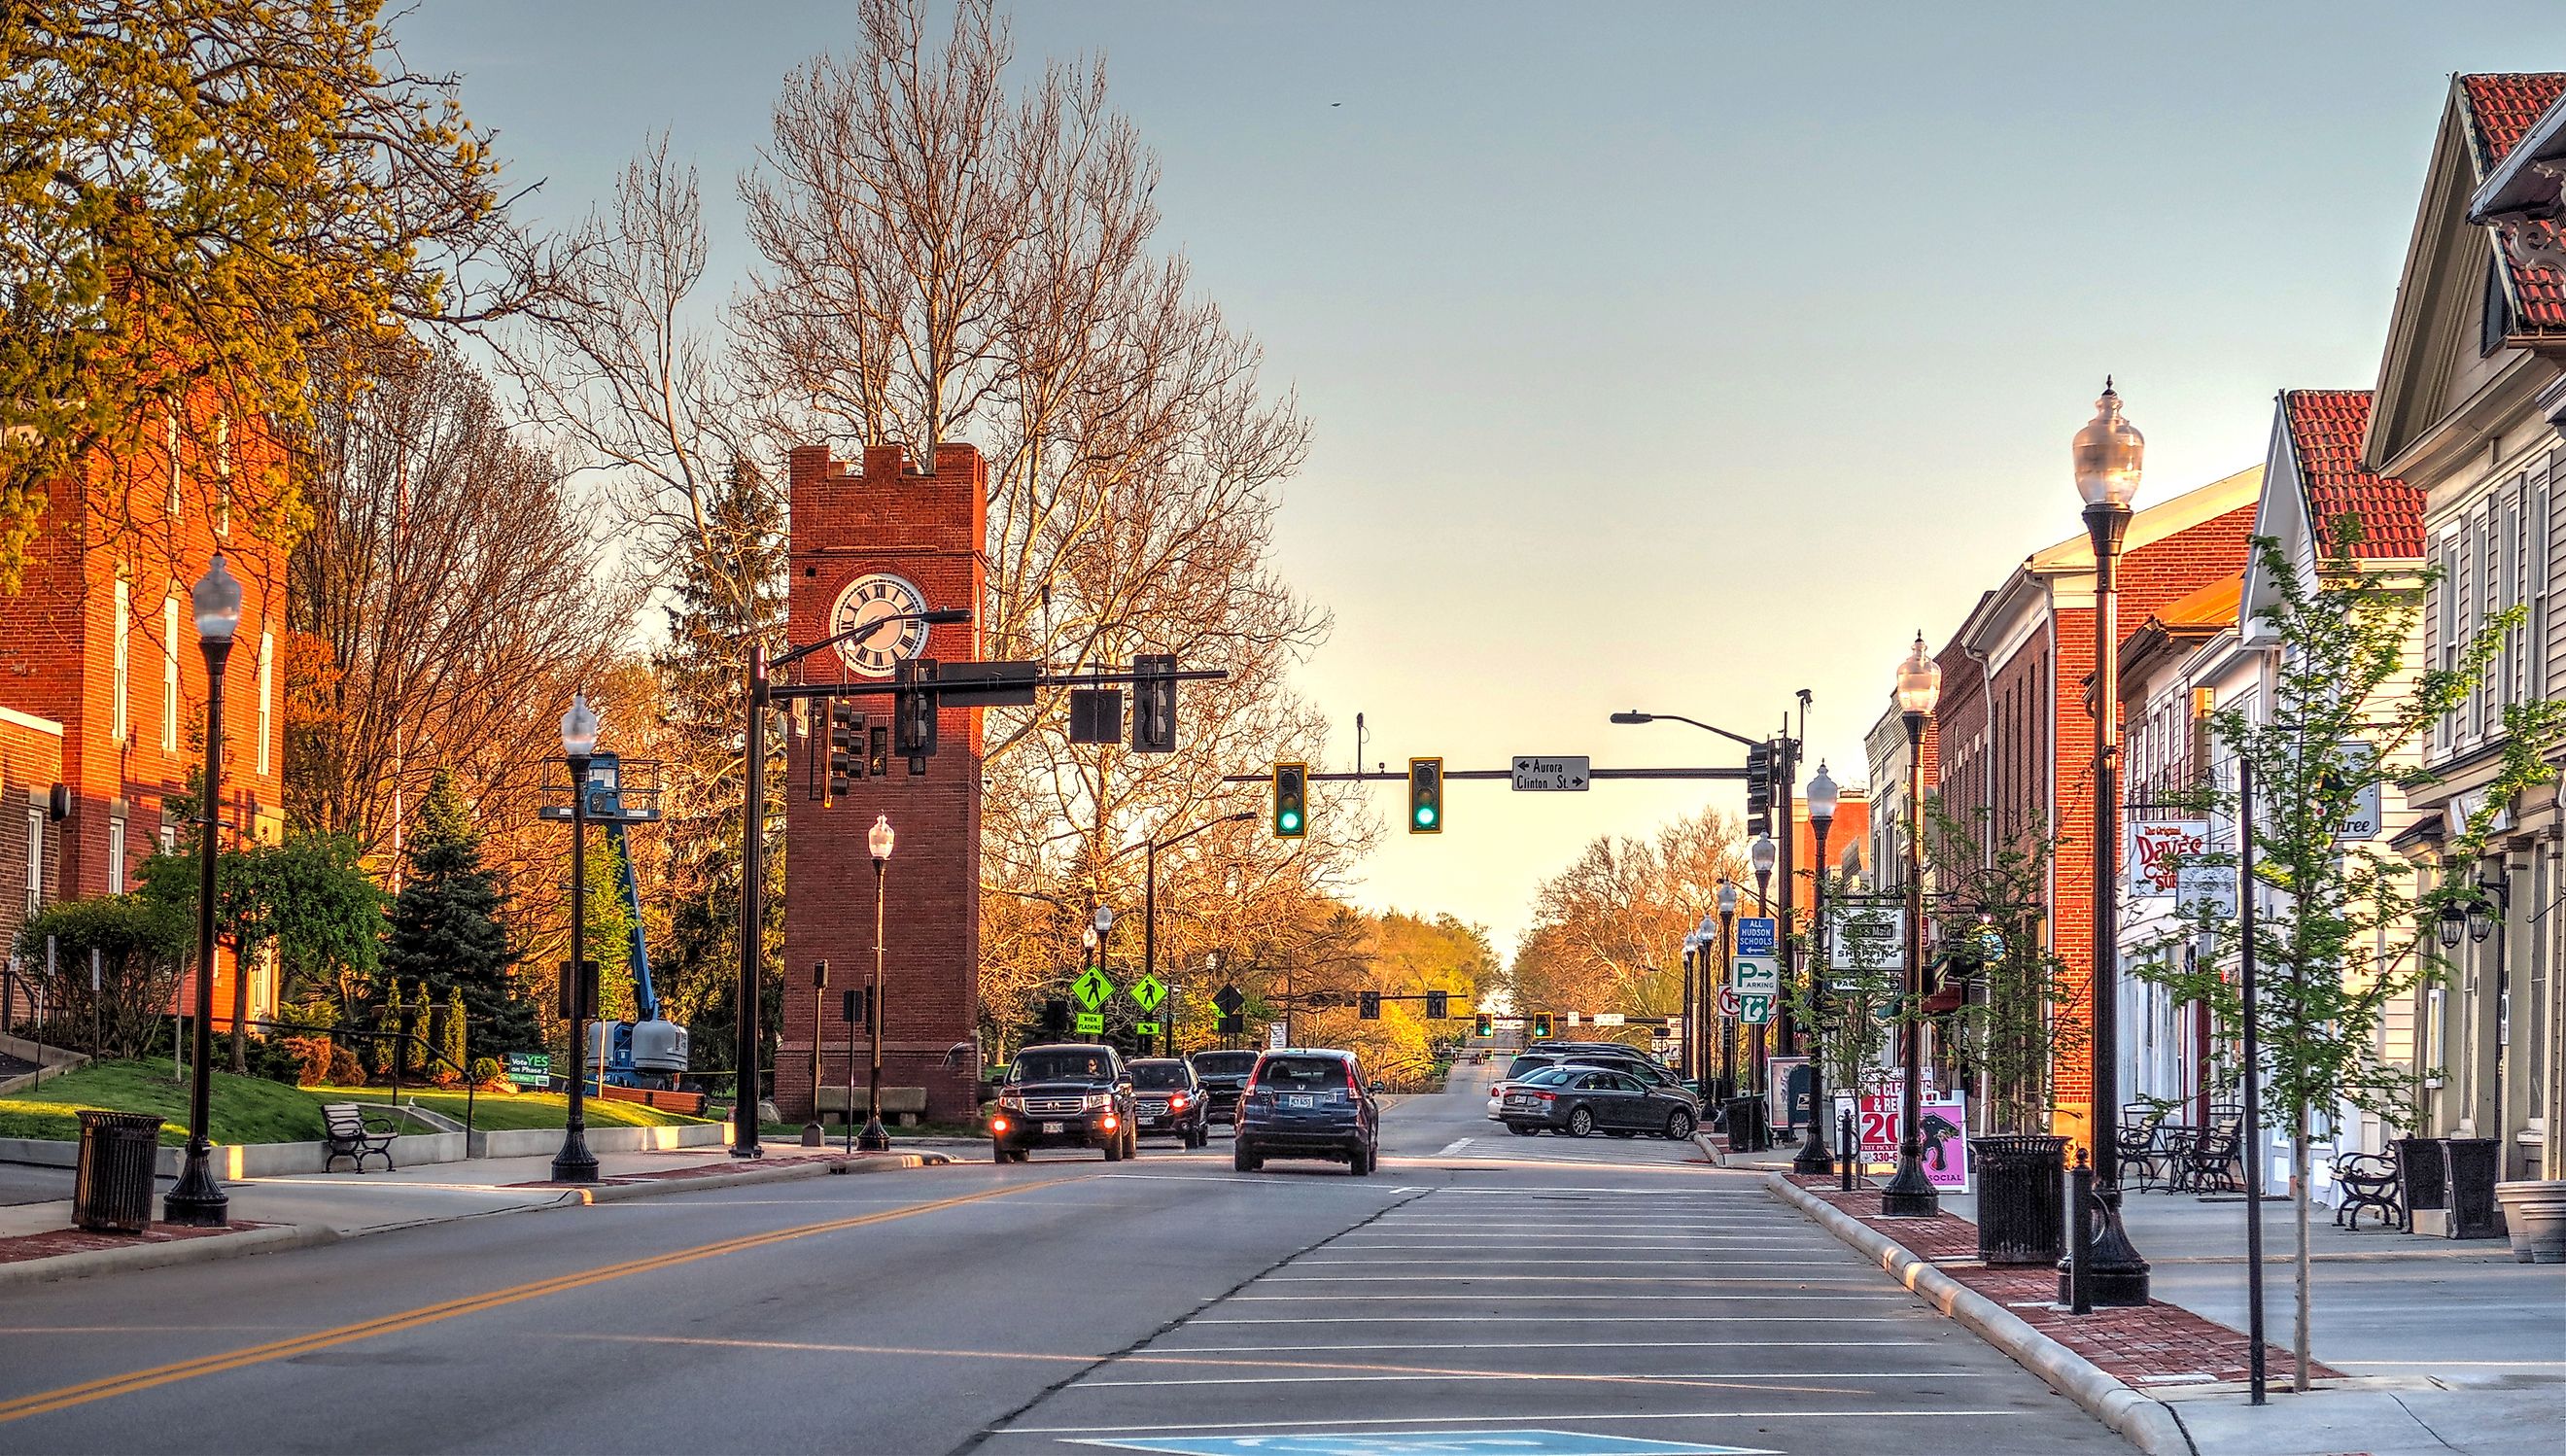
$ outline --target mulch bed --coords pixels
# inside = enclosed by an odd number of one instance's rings
[[[235,1222],[225,1227],[193,1227],[154,1222],[141,1234],[97,1233],[71,1228],[0,1239],[0,1264],[21,1262],[95,1250],[125,1248],[136,1245],[184,1240],[269,1227],[263,1223]]]
[[[2243,1381],[2249,1377],[2250,1345],[2245,1335],[2177,1306],[2156,1300],[2143,1309],[2099,1309],[2086,1316],[2074,1316],[2057,1304],[2057,1272],[2047,1267],[1988,1267],[1978,1263],[1976,1225],[1946,1212],[1924,1219],[1892,1219],[1879,1215],[1879,1190],[1871,1185],[1846,1194],[1837,1179],[1792,1175],[1792,1182],[1910,1251],[2126,1383],[2142,1389],[2188,1383]],[[2291,1379],[2295,1365],[2287,1349],[2267,1344],[2267,1376],[2275,1384]],[[2343,1378],[2340,1371],[2311,1362],[2311,1378]]]

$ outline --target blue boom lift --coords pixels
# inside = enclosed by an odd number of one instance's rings
[[[635,1020],[590,1023],[582,1073],[594,1079],[602,1065],[607,1084],[672,1091],[689,1065],[688,1031],[664,1019],[650,975],[638,882],[627,837],[627,825],[657,821],[654,763],[622,761],[617,754],[600,752],[591,758],[584,794],[586,820],[603,828],[618,856],[620,886],[629,916],[628,958],[635,992]],[[571,820],[570,804],[544,805],[543,818]]]

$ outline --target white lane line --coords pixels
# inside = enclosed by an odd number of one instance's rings
[[[2008,1377],[2014,1372],[1941,1370],[1929,1371],[1827,1371],[1815,1373],[1801,1371],[1760,1373],[1710,1372],[1668,1373],[1616,1372],[1430,1371],[1367,1374],[1305,1370],[1283,1375],[1171,1377],[1120,1380],[1079,1380],[1063,1388],[1073,1390],[1156,1386],[1223,1386],[1319,1383],[1430,1383],[1505,1380],[1578,1383],[1591,1382],[1621,1384],[1787,1381],[1818,1389],[1831,1380],[1945,1380]]]
[[[1519,1263],[1535,1263],[1553,1267],[1581,1268],[1611,1266],[1660,1267],[1678,1255],[1704,1252],[1699,1247],[1666,1249],[1653,1252],[1647,1249],[1614,1249],[1615,1254],[1627,1253],[1640,1257],[1617,1258],[1563,1258],[1548,1254],[1528,1257],[1505,1253],[1434,1258],[1303,1259],[1292,1261],[1291,1269],[1326,1266],[1383,1269],[1416,1266],[1459,1266]],[[1777,1248],[1772,1243],[1748,1242],[1726,1247],[1764,1250]],[[1802,1244],[1787,1247],[1800,1252],[1842,1246]],[[1540,1249],[1571,1249],[1577,1246],[1547,1245]],[[1331,1252],[1362,1246],[1331,1246]],[[1403,1254],[1427,1251],[1385,1251]]]
[[[1434,1156],[1447,1156],[1455,1154],[1472,1143],[1474,1139],[1468,1135],[1455,1140],[1438,1151]]]
[[[1201,1318],[1186,1322],[1186,1328],[1201,1326],[1281,1326],[1363,1324],[1372,1326],[1458,1324],[1485,1326],[1492,1317],[1482,1315],[1462,1316],[1388,1316],[1370,1314],[1338,1317],[1261,1317]],[[1540,1317],[1544,1326],[1595,1324],[1622,1326],[1668,1324],[1694,1327],[1711,1323],[1710,1317],[1699,1315],[1647,1315],[1585,1316],[1558,1315]],[[1891,1316],[1792,1316],[1785,1324],[1937,1324],[1939,1318],[1918,1312]]]
[[[1239,1294],[1228,1297],[1234,1301],[1325,1303],[1456,1301],[1471,1302],[1605,1302],[1623,1297],[1588,1293],[1533,1294],[1472,1294],[1317,1295],[1271,1295]],[[1775,1303],[1907,1301],[1916,1298],[1901,1289],[1877,1294],[1839,1295],[1781,1292],[1758,1294],[1661,1294],[1653,1297],[1653,1302],[1748,1302]]]
[[[1803,1287],[1815,1285],[1870,1286],[1877,1282],[1871,1278],[1720,1276],[1685,1276],[1532,1275],[1494,1273],[1457,1275],[1326,1276],[1267,1275],[1255,1283],[1302,1283],[1325,1282],[1358,1283],[1511,1283],[1532,1282],[1578,1284],[1741,1284]]]
[[[1609,1412],[1550,1411],[1507,1415],[1508,1421],[1656,1421],[1740,1419],[1773,1420],[1951,1418],[1996,1417],[2021,1414],[2020,1410],[1924,1407],[1850,1410],[1762,1409]],[[1271,1419],[1222,1423],[1191,1421],[1169,1424],[1015,1427],[988,1431],[993,1435],[1027,1435],[1128,1434],[1224,1430],[1274,1431],[1279,1422]],[[1425,1415],[1366,1418],[1305,1419],[1281,1424],[1311,1427],[1407,1426],[1463,1424],[1484,1427],[1490,1417],[1475,1414],[1440,1417]]]
[[[1257,1345],[1149,1345],[1138,1354],[1174,1353],[1323,1352],[1335,1351],[1661,1348],[1836,1348],[1929,1347],[1937,1341],[1915,1339],[1843,1340],[1796,1340],[1744,1339],[1736,1340],[1613,1340],[1406,1342]]]

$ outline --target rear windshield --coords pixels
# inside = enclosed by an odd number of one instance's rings
[[[1181,1088],[1187,1085],[1184,1069],[1181,1064],[1169,1062],[1140,1062],[1132,1065],[1132,1074],[1136,1088],[1160,1090]]]
[[[1009,1073],[1009,1081],[1020,1083],[1063,1081],[1100,1082],[1110,1077],[1110,1055],[1101,1050],[1091,1051],[1049,1050],[1020,1054]]]
[[[1505,1077],[1510,1080],[1520,1079],[1532,1072],[1557,1065],[1557,1059],[1525,1055],[1516,1057],[1509,1065]]]
[[[1257,1086],[1290,1089],[1342,1089],[1347,1086],[1346,1064],[1338,1060],[1325,1058],[1268,1057],[1258,1067],[1256,1077]]]
[[[1520,1082],[1529,1086],[1553,1086],[1568,1080],[1570,1074],[1567,1069],[1551,1067],[1539,1070],[1521,1079]]]
[[[1253,1068],[1258,1054],[1251,1052],[1200,1053],[1190,1059],[1198,1074],[1213,1076],[1243,1076]]]

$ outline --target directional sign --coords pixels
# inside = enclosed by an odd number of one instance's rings
[[[1718,1015],[1725,1019],[1734,1020],[1739,1017],[1741,1010],[1741,998],[1733,986],[1721,986],[1716,993],[1716,1006]]]
[[[1136,1022],[1134,1029],[1136,1034],[1143,1038],[1149,1038],[1157,1036],[1161,1029],[1159,1023],[1153,1021]]]
[[[1741,957],[1773,957],[1777,954],[1778,936],[1778,921],[1773,917],[1750,916],[1739,918],[1735,924],[1736,937],[1735,954]]]
[[[1226,1015],[1236,1015],[1244,1005],[1245,999],[1234,984],[1225,983],[1213,994],[1212,1001],[1216,1008]]]
[[[1104,1021],[1101,1013],[1078,1013],[1075,1019],[1075,1027],[1078,1034],[1085,1035],[1101,1035],[1104,1029]]]
[[[1081,1006],[1093,1013],[1114,993],[1115,986],[1098,968],[1091,967],[1072,985],[1072,994]]]
[[[1760,995],[1770,997],[1780,994],[1779,962],[1770,956],[1739,955],[1733,958],[1731,983],[1742,996]]]
[[[1589,788],[1590,758],[1583,756],[1539,757],[1535,756],[1517,756],[1512,761],[1512,789],[1517,792],[1584,792]]]
[[[1167,987],[1154,975],[1145,973],[1143,977],[1130,988],[1130,995],[1144,1012],[1155,1011],[1167,995]]]
[[[1746,994],[1739,997],[1741,1023],[1747,1025],[1762,1025],[1770,1022],[1773,1000],[1772,996],[1759,994]]]

